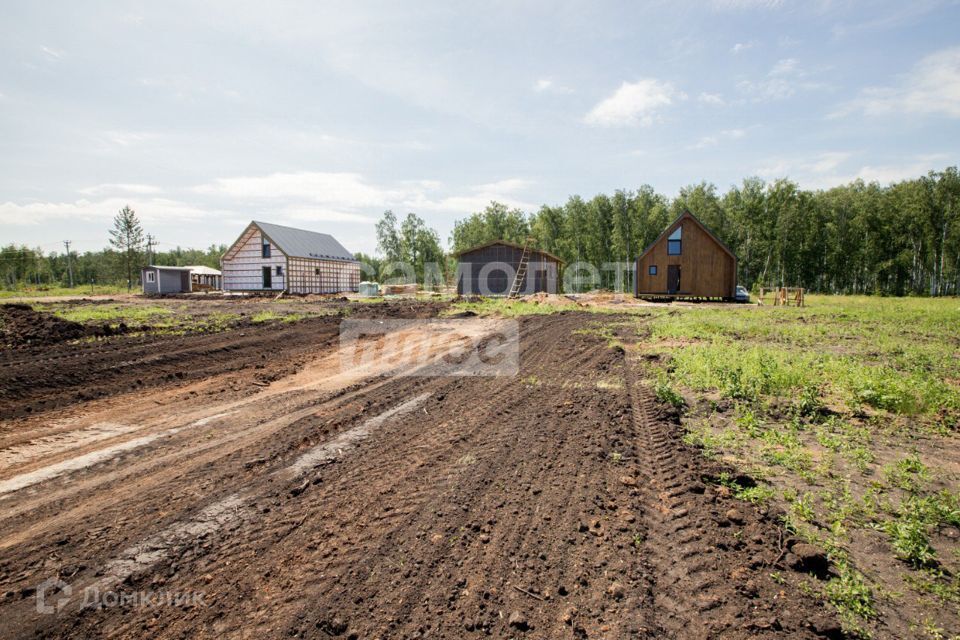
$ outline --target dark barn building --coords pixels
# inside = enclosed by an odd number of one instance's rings
[[[737,282],[737,259],[733,252],[710,231],[690,211],[685,211],[665,229],[663,233],[636,259],[635,293],[636,297],[661,298],[693,298],[734,299]]]
[[[468,249],[457,254],[458,259],[457,278],[457,292],[461,295],[505,296],[509,294],[524,251],[524,246],[499,240]],[[519,292],[523,295],[539,292],[558,293],[558,286],[560,267],[563,263],[560,258],[544,251],[529,248],[527,270]]]

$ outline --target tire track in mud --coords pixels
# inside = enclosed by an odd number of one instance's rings
[[[259,514],[256,504],[272,488],[269,484],[250,487],[216,499],[195,513],[179,518],[149,537],[127,548],[105,563],[96,571],[94,579],[76,583],[75,590],[84,594],[110,591],[132,576],[149,570],[159,563],[172,557],[178,547],[191,546],[199,540],[216,536],[226,530],[236,531],[246,521],[255,521]],[[397,416],[414,410],[432,394],[425,392],[375,416],[366,418],[359,426],[341,433],[327,442],[314,447],[270,474],[285,484],[296,481],[316,467],[334,462],[349,452],[384,424]],[[32,615],[30,601],[19,608],[21,618],[30,625],[46,622],[41,618],[38,622]],[[17,623],[7,629],[17,634]],[[71,610],[82,614],[86,608],[78,610],[72,605]]]
[[[397,637],[468,638],[472,637],[595,638],[810,636],[801,620],[817,611],[792,590],[780,595],[766,577],[773,528],[742,508],[734,515],[742,524],[733,527],[726,516],[734,504],[701,478],[714,470],[681,444],[677,428],[660,413],[630,361],[598,337],[574,333],[585,325],[586,314],[559,314],[523,320],[521,372],[517,378],[390,378],[377,388],[363,386],[293,421],[273,437],[252,439],[233,452],[210,452],[209,461],[179,467],[183,476],[156,482],[136,508],[130,495],[108,512],[71,528],[88,531],[129,504],[134,516],[161,513],[164,517],[111,537],[109,558],[87,545],[60,561],[69,567],[89,556],[91,560],[78,576],[91,580],[99,567],[125,590],[160,589],[206,593],[204,608],[88,610],[37,620],[29,615],[33,600],[0,605],[6,619],[21,619],[21,632],[55,637]],[[49,538],[24,554],[17,568],[26,570],[47,552],[59,553]],[[353,440],[373,416],[387,416],[366,439]],[[390,413],[423,394],[431,395],[407,413]],[[309,456],[299,475],[288,471]],[[335,457],[338,441],[352,448]],[[184,492],[171,503],[162,492]]]
[[[331,387],[329,381],[323,378],[316,382],[302,380],[304,373],[308,373],[309,367],[296,376],[300,379],[296,387],[281,386],[279,391],[268,390],[252,399],[234,401],[186,414],[175,415],[138,428],[124,427],[123,432],[135,434],[151,430],[155,433],[139,437],[127,443],[121,442],[49,465],[0,482],[0,487],[12,491],[108,460],[115,456],[146,445],[165,436],[170,436],[185,430],[204,426],[213,420],[246,409],[241,417],[248,426],[244,428],[232,428],[226,436],[222,435],[223,428],[216,428],[218,446],[228,445],[257,430],[263,430],[264,438],[286,426],[282,421],[269,421],[264,428],[264,417],[278,413],[292,423],[302,419],[303,407],[307,407],[306,414],[314,403],[314,394],[322,398],[325,394],[312,391],[317,387]],[[390,382],[391,377],[381,374],[382,380],[368,384],[355,383],[356,391],[348,395],[367,394],[371,391]],[[179,453],[184,453],[190,437],[197,438],[204,437],[204,433],[187,435],[187,440],[168,441],[174,448],[174,458]],[[109,475],[84,484],[88,486],[100,484],[111,479]],[[364,372],[363,368],[350,372],[347,379],[363,376]],[[342,391],[321,400],[321,405],[336,399]],[[22,508],[8,509],[8,514],[23,512]],[[206,451],[212,448],[208,442],[198,448]],[[73,434],[83,434],[85,429],[78,429]],[[54,438],[62,440],[66,435],[59,434]],[[173,462],[168,454],[163,462]],[[181,425],[164,431],[171,424]],[[39,438],[34,444],[42,444],[43,438]],[[327,362],[330,358],[321,358],[319,362]],[[184,420],[194,420],[186,425]]]
[[[267,409],[245,419],[240,425],[223,434],[219,425],[160,444],[161,449],[143,452],[135,451],[159,438],[156,434],[116,445],[118,455],[128,449],[135,458],[129,465],[122,458],[111,461],[119,469],[102,473],[95,467],[87,466],[81,469],[92,477],[68,484],[59,494],[48,496],[46,492],[25,497],[29,502],[25,507],[9,505],[0,521],[18,516],[16,536],[4,536],[0,547],[26,543],[37,537],[42,545],[44,532],[64,528],[75,512],[81,517],[90,513],[78,495],[99,501],[93,517],[99,519],[112,512],[122,517],[125,501],[150,502],[163,501],[163,494],[169,491],[168,483],[188,484],[198,500],[203,500],[211,490],[218,491],[220,478],[213,474],[230,474],[230,460],[248,449],[253,456],[258,447],[279,433],[283,437],[273,443],[276,457],[283,458],[285,451],[297,448],[299,423],[320,414],[337,413],[368,397],[386,385],[399,385],[405,389],[416,382],[386,378],[372,384],[358,383],[340,391],[322,394],[317,398],[287,392],[278,406],[268,405]],[[41,520],[34,526],[25,526],[22,516],[26,511],[39,509],[38,518],[57,509],[52,518]],[[110,493],[101,497],[100,486],[114,484]],[[58,512],[67,497],[71,498],[71,508]],[[96,450],[86,462],[99,462]],[[233,460],[236,467],[242,467],[244,462]],[[127,486],[125,479],[134,481]],[[183,431],[184,426],[172,430]]]
[[[369,384],[359,384],[355,385],[353,390],[348,389],[334,395],[343,397],[333,399],[338,401],[338,408],[342,407],[347,401],[353,399],[349,396],[355,396],[361,398],[372,396],[378,387],[386,385],[386,388],[393,389],[388,392],[383,392],[385,396],[389,395],[385,402],[383,398],[378,398],[372,405],[368,399],[363,402],[370,407],[380,405],[389,404],[391,398],[406,395],[418,388],[437,386],[437,382],[428,379],[408,378],[392,379],[394,378],[385,378],[371,385]],[[288,442],[286,448],[295,452],[298,447],[296,441],[301,439],[297,432],[309,427],[312,418],[320,416],[317,407],[313,406],[308,406],[307,415],[298,415],[290,416],[289,411],[285,412],[281,414],[282,418],[286,424],[280,425],[280,428],[284,428],[290,433],[285,433],[284,440]],[[201,517],[195,521],[192,516],[188,516],[186,521],[179,526],[175,521],[171,530],[175,533],[181,530],[187,533],[192,531],[199,532],[205,531],[205,523],[207,518]],[[161,538],[153,539],[149,539],[145,544],[148,551],[144,551],[141,547],[135,546],[130,548],[131,552],[127,556],[141,555],[145,554],[149,556],[151,552],[148,550],[158,545],[165,546],[171,536],[158,534]],[[208,465],[202,465],[194,464],[193,467],[196,473],[198,481],[210,482]],[[264,434],[261,422],[259,419],[253,428],[259,428],[260,432],[256,434],[260,440],[265,439],[269,434]],[[215,443],[218,450],[214,455],[224,458],[221,443]],[[156,501],[150,496],[140,496],[148,504]],[[291,393],[285,395],[297,397],[301,405],[304,403],[303,398]],[[326,460],[314,460],[314,462],[330,462],[330,455],[325,455]],[[290,456],[284,456],[281,449],[278,460]],[[191,479],[188,477],[178,477],[177,479],[181,481]],[[339,448],[345,448],[346,441],[337,443],[341,445]],[[217,510],[217,503],[215,502],[210,508]],[[129,559],[115,566],[124,566],[124,562],[129,562]],[[176,470],[179,472],[183,471],[182,467]],[[393,410],[387,409],[388,414]],[[207,492],[200,491],[201,495]],[[206,511],[201,511],[201,516]],[[174,534],[174,538],[179,537]],[[351,406],[356,404],[354,401]],[[347,391],[351,391],[348,393],[343,393]],[[207,419],[201,419],[202,422]],[[336,443],[336,437],[333,442]],[[368,411],[365,415],[369,415]],[[272,447],[276,450],[276,446]],[[178,525],[181,529],[177,529]]]
[[[396,451],[399,458],[428,453],[433,443],[426,447],[422,443],[424,438],[419,432],[418,421],[408,417],[407,420],[415,430],[409,441],[409,447],[391,447],[391,451]],[[276,530],[249,529],[245,530],[245,536],[268,540],[274,537]],[[401,484],[416,486],[423,484],[417,476],[419,472],[417,466],[409,469],[408,480],[397,480]],[[349,487],[336,492],[341,496],[349,499],[354,495],[353,488]],[[415,513],[415,509],[412,502],[409,507],[405,509],[401,507],[393,509],[393,513]],[[366,453],[358,452],[351,460],[368,460]],[[392,466],[390,461],[377,460],[377,464],[388,469]],[[483,422],[474,425],[475,431],[479,433],[483,430]],[[464,384],[463,381],[444,381],[445,385],[456,384]],[[283,529],[286,523],[282,522],[277,525],[277,529]],[[258,594],[252,592],[249,596],[255,600]],[[427,483],[425,488],[429,491],[433,483]],[[337,465],[332,465],[331,471],[335,473]],[[369,447],[374,448],[378,446],[374,443],[370,443]],[[383,434],[385,439],[391,439],[389,434]],[[341,517],[349,517],[349,514],[340,514]],[[496,403],[496,399],[491,399],[490,403]],[[377,499],[375,494],[371,499]],[[359,511],[365,511],[362,506]],[[503,385],[510,385],[506,381]],[[363,474],[357,476],[362,479]],[[444,437],[443,432],[439,436]]]
[[[500,500],[493,491],[495,480],[514,465],[526,467],[525,481],[535,478],[540,469],[523,463],[532,454],[526,448],[513,446],[508,442],[526,434],[524,421],[504,420],[502,416],[522,408],[530,399],[521,391],[509,399],[500,391],[515,389],[516,384],[500,385],[497,393],[481,383],[483,393],[478,395],[499,408],[492,413],[472,411],[464,425],[472,424],[478,441],[433,455],[432,465],[444,479],[462,452],[478,450],[476,444],[486,444],[486,438],[505,440],[499,447],[487,447],[489,458],[479,456],[474,465],[483,471],[469,476],[465,487],[443,488],[444,480],[437,480],[433,474],[393,479],[392,485],[402,496],[415,493],[417,504],[404,503],[407,511],[404,518],[363,517],[378,496],[386,495],[390,515],[400,511],[389,493],[371,495],[370,500],[352,504],[350,496],[341,496],[337,503],[321,508],[311,503],[302,506],[306,512],[332,516],[336,522],[351,522],[350,532],[324,531],[321,543],[305,534],[290,540],[288,546],[271,552],[275,556],[288,559],[276,573],[296,574],[302,561],[296,551],[305,547],[325,547],[332,558],[322,566],[327,579],[292,586],[298,602],[329,602],[333,594],[344,596],[338,607],[346,607],[355,600],[363,604],[376,603],[375,610],[359,612],[349,618],[373,620],[371,626],[357,628],[360,637],[372,637],[378,634],[404,636],[418,633],[419,621],[435,619],[448,595],[430,589],[453,547],[450,539],[467,536],[458,533],[467,528],[474,548],[497,549],[497,554],[482,560],[490,571],[508,575],[516,570],[500,563],[500,558],[515,555],[537,556],[530,547],[541,542],[536,538],[538,510],[526,513],[486,543],[478,542],[475,528],[480,522],[474,513],[497,508]],[[571,502],[569,493],[561,492],[544,505],[544,510],[564,513],[564,525],[571,532],[577,532],[577,521],[583,517],[576,501]],[[259,601],[260,590],[243,594],[258,603],[256,608],[274,606],[266,624],[276,632],[277,621],[294,617],[291,611],[281,615],[275,603]],[[376,542],[365,543],[356,541],[356,531],[375,526],[385,521],[394,523]],[[447,634],[441,637],[463,637],[465,618],[443,619],[444,626],[433,628],[434,632]],[[338,625],[316,617],[316,603],[304,609],[302,603],[296,619],[313,620],[313,624]],[[401,553],[396,548],[406,531],[420,531],[415,548]],[[591,602],[605,598],[607,585],[598,578],[591,593],[581,599]],[[495,597],[506,600],[498,605],[505,608],[508,600],[519,593],[510,588],[512,578],[507,578],[506,592]],[[480,622],[491,628],[504,629],[505,621],[495,615]],[[641,610],[624,607],[633,627],[643,629],[643,624],[634,624]],[[536,457],[549,456],[552,444],[548,430],[540,439],[545,443],[545,451]],[[551,624],[570,631],[559,612],[551,618]],[[554,543],[559,559],[569,543],[564,539]],[[430,514],[444,521],[439,534],[430,523]],[[592,346],[588,359],[605,348]],[[454,396],[454,390],[446,390],[452,400],[464,400]],[[566,362],[576,366],[581,362],[567,358]],[[567,583],[574,590],[572,575]],[[611,616],[611,622],[620,622],[617,616]],[[397,581],[398,570],[404,576]],[[569,337],[568,330],[559,337]]]
[[[643,480],[638,484],[645,509],[646,538],[643,545],[650,566],[656,568],[652,593],[657,624],[665,635],[675,638],[738,638],[752,636],[817,637],[812,622],[831,618],[818,604],[792,586],[774,584],[768,575],[776,561],[778,533],[776,525],[749,506],[708,484],[722,469],[699,456],[682,442],[680,426],[667,417],[645,381],[640,380],[636,367],[628,355],[624,363],[637,446],[636,472]],[[836,630],[835,623],[820,626]]]

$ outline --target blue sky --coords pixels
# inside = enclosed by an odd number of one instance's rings
[[[960,149],[960,1],[722,0],[643,2],[364,2],[53,2],[5,3],[0,36],[0,240],[56,249],[67,238],[80,250],[102,248],[114,213],[129,202],[163,249],[231,242],[251,218],[334,233],[349,250],[374,251],[373,223],[384,209],[418,213],[447,240],[454,221],[497,199],[530,211],[544,204],[648,183],[671,197],[685,184],[707,179],[725,190],[746,176],[791,177],[807,188],[824,188],[860,177],[885,183],[958,163]]]

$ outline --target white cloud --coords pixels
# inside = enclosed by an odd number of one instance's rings
[[[183,202],[159,198],[133,201],[121,198],[109,198],[97,201],[82,199],[71,202],[30,202],[22,204],[7,201],[0,204],[0,223],[9,225],[28,226],[45,224],[60,220],[109,223],[119,210],[128,205],[134,208],[141,220],[146,223],[194,220],[198,221],[211,216],[212,210]]]
[[[296,172],[292,173],[276,173],[264,176],[246,176],[217,179],[211,183],[198,186],[193,189],[196,193],[246,200],[292,200],[312,202],[351,208],[389,206],[390,202],[401,200],[410,188],[385,189],[367,182],[360,174],[344,172]]]
[[[708,105],[721,106],[725,104],[725,101],[722,95],[713,93],[701,92],[698,97],[698,101]]]
[[[521,178],[509,178],[494,182],[478,185],[472,188],[474,191],[485,192],[494,192],[513,193],[524,190],[533,185],[532,181]]]
[[[270,202],[278,214],[305,220],[372,222],[374,217],[385,210],[466,214],[483,208],[493,199],[528,210],[537,206],[516,196],[534,183],[530,180],[515,177],[470,187],[451,193],[437,180],[408,180],[389,185],[374,184],[357,173],[296,172],[254,176],[222,178],[193,188],[192,192],[229,201],[251,202],[259,208]]]
[[[585,116],[584,121],[588,124],[598,126],[649,126],[656,120],[658,112],[664,107],[671,105],[675,99],[686,100],[686,95],[682,92],[677,91],[671,83],[651,78],[646,78],[633,83],[625,82],[610,96],[601,101]]]
[[[108,195],[102,199],[81,199],[69,202],[0,202],[0,225],[35,226],[61,221],[70,221],[108,226],[118,210],[128,204],[134,208],[145,225],[160,226],[172,223],[185,228],[211,220],[224,221],[259,216],[290,223],[319,222],[373,224],[383,210],[392,209],[399,213],[413,212],[464,215],[483,209],[492,199],[529,211],[539,206],[521,195],[535,183],[527,178],[511,177],[487,183],[452,189],[435,180],[408,180],[386,185],[373,183],[358,173],[297,172],[222,178],[186,190],[190,197],[179,200],[151,196],[160,190],[149,185],[125,184],[104,184],[82,189],[86,195]],[[130,197],[117,196],[117,191],[125,191]]]
[[[868,183],[877,182],[884,185],[910,179],[914,179],[927,174],[933,164],[945,156],[944,155],[925,156],[921,159],[899,164],[877,165],[865,165],[855,172],[847,174],[827,173],[822,175],[800,180],[802,187],[814,189],[827,189],[852,182],[858,179]]]
[[[854,157],[852,152],[834,151],[811,156],[804,156],[792,158],[772,158],[766,164],[755,171],[756,175],[768,179],[788,177],[799,183],[805,189],[827,189],[859,180],[884,184],[918,177],[926,174],[932,166],[956,160],[948,154],[929,154],[913,156],[903,162],[890,164],[862,165],[857,169],[846,171],[838,171]]]
[[[339,222],[372,223],[376,222],[376,218],[372,216],[360,214],[313,207],[285,207],[277,211],[280,217],[291,220],[314,222]]]
[[[105,183],[84,188],[79,190],[79,193],[86,195],[98,195],[109,194],[119,192],[143,195],[151,195],[161,193],[162,189],[156,186],[143,184],[117,183]]]
[[[960,118],[960,47],[953,47],[936,52],[920,60],[897,87],[875,87],[864,89],[857,99],[840,107],[832,116],[837,117],[859,112],[872,116],[905,113],[928,115],[943,115],[954,118]]]
[[[429,197],[425,194],[417,194],[406,201],[403,205],[414,211],[441,212],[450,212],[458,214],[466,214],[480,211],[494,200],[505,204],[509,207],[530,211],[535,210],[539,205],[523,198],[519,193],[528,189],[535,182],[522,178],[508,178],[497,181],[473,186],[466,189],[466,193],[455,194],[438,197]]]
[[[687,150],[700,150],[719,145],[722,140],[735,140],[744,137],[747,132],[743,129],[728,129],[723,130],[716,134],[702,137],[697,143],[687,146]]]
[[[46,46],[41,46],[40,50],[50,58],[54,60],[60,60],[63,56],[63,52],[59,50]]]
[[[716,10],[739,10],[762,9],[773,9],[781,7],[785,4],[785,0],[710,0],[711,7]]]
[[[533,91],[540,93],[568,94],[573,92],[573,90],[565,86],[557,84],[554,80],[547,78],[540,78],[532,86]]]
[[[109,130],[101,132],[101,139],[108,144],[122,147],[126,147],[156,139],[160,137],[157,133],[142,131]]]
[[[769,73],[770,76],[778,76],[791,75],[797,72],[798,68],[798,62],[795,58],[780,59],[774,66]]]
[[[753,173],[758,176],[764,178],[775,178],[787,176],[792,165],[789,162],[781,160],[772,160],[757,168]]]
[[[832,172],[854,155],[849,152],[833,151],[810,156],[802,156],[790,158],[770,158],[766,165],[756,170],[756,175],[766,178],[777,178],[787,176],[792,174],[798,176],[814,174],[820,175]],[[817,180],[823,179],[818,176]]]
[[[826,173],[834,170],[853,155],[848,152],[827,152],[812,160],[800,165],[801,168],[815,173]]]
[[[738,42],[733,45],[730,50],[732,54],[738,54],[744,51],[748,50],[756,46],[755,40],[742,43]]]
[[[821,88],[822,84],[807,79],[810,74],[802,68],[796,58],[787,58],[777,61],[768,73],[766,77],[760,80],[743,80],[737,83],[737,88],[742,92],[749,95],[756,102],[762,102],[786,99],[794,95],[800,90],[809,90]]]
[[[787,80],[780,78],[772,78],[757,82],[747,80],[741,81],[737,84],[737,88],[743,92],[750,95],[754,100],[759,102],[781,100],[793,96],[796,92],[796,88]]]

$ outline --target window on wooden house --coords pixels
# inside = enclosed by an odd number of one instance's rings
[[[146,271],[146,279],[147,283],[155,283],[156,279],[156,273],[152,271],[148,271],[147,273]]]
[[[668,255],[681,255],[681,239],[682,227],[678,227],[668,238]]]
[[[282,276],[283,274],[283,270],[282,266],[277,265],[275,269],[277,270],[275,272],[277,276]]]
[[[268,241],[265,238],[262,243],[262,258],[271,258],[271,247]]]
[[[657,266],[655,265],[650,265],[648,269],[648,275],[652,276],[656,276],[657,274]]]

